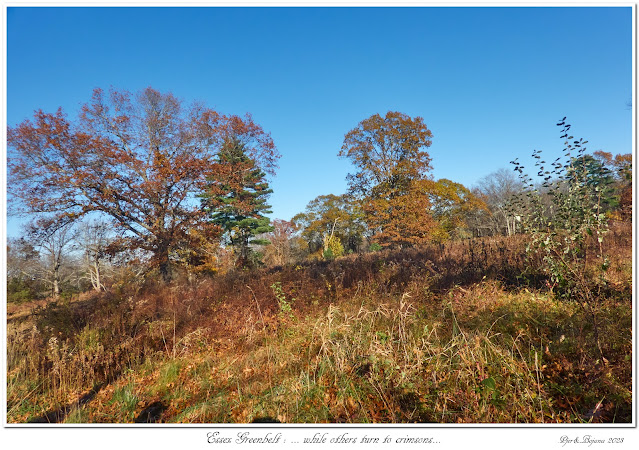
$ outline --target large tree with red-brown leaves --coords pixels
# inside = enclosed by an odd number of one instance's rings
[[[90,101],[82,107],[78,118],[71,121],[61,109],[54,113],[36,111],[33,118],[8,129],[10,200],[27,213],[40,213],[59,220],[75,220],[95,211],[111,218],[121,237],[119,243],[125,247],[147,250],[165,280],[170,278],[170,260],[172,252],[179,246],[189,245],[191,230],[197,230],[199,240],[204,232],[212,239],[221,231],[208,222],[195,197],[205,188],[208,179],[216,176],[214,158],[223,143],[232,138],[241,141],[250,157],[267,173],[273,174],[279,155],[271,138],[249,115],[244,117],[223,115],[200,104],[186,105],[173,95],[148,88],[134,94],[125,91],[96,89]]]
[[[373,239],[383,246],[400,247],[430,242],[435,223],[430,213],[431,205],[427,191],[424,187],[431,169],[431,157],[426,150],[431,144],[432,134],[421,117],[413,118],[403,113],[390,111],[384,117],[376,114],[362,121],[353,129],[346,134],[339,156],[349,159],[357,170],[354,174],[349,174],[347,178],[350,192],[360,198],[369,228],[374,232]]]

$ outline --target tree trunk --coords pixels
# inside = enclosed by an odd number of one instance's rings
[[[53,270],[53,282],[52,286],[53,290],[53,295],[55,299],[59,298],[60,292],[60,278],[59,271],[60,265],[56,263]]]
[[[169,259],[169,247],[166,243],[161,243],[158,247],[155,256],[157,261],[160,274],[164,282],[168,282],[171,281],[171,275]]]
[[[99,262],[95,259],[93,266],[93,271],[94,273],[92,277],[92,283],[94,280],[93,286],[96,291],[100,292],[103,288],[101,281],[100,272]]]
[[[85,255],[86,259],[86,264],[88,269],[90,280],[92,286],[95,291],[100,292],[103,288],[101,281],[100,270],[100,265],[98,256],[91,257],[88,251]]]
[[[167,258],[167,260],[160,261],[159,268],[160,273],[164,282],[168,282],[171,281],[171,275],[169,263]]]

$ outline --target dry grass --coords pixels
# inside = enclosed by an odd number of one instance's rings
[[[38,306],[23,304],[8,317],[8,421],[124,422],[141,421],[192,422],[232,422],[273,421],[311,423],[330,422],[528,422],[627,422],[631,420],[631,269],[628,232],[621,228],[610,234],[611,266],[598,308],[605,361],[598,357],[587,314],[577,303],[557,300],[545,287],[543,275],[527,270],[523,239],[488,239],[401,251],[387,251],[250,273],[232,273],[212,279],[163,286],[150,283],[140,289],[96,296],[84,296],[65,303]]]

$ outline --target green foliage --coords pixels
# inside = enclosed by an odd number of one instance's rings
[[[607,190],[608,204],[612,207],[612,211],[607,211],[608,215],[613,219],[619,221],[631,221],[632,217],[632,153],[618,154],[613,157],[612,153],[606,152],[601,150],[594,152],[593,156],[597,163],[603,166],[607,171]]]
[[[533,261],[535,256],[541,257],[544,263],[543,269],[550,278],[549,286],[562,298],[580,301],[589,312],[599,352],[603,356],[598,333],[597,309],[595,292],[604,288],[607,282],[603,276],[609,265],[607,256],[603,254],[603,239],[608,230],[608,221],[606,210],[612,204],[609,186],[612,182],[611,173],[592,156],[585,154],[587,141],[569,136],[570,125],[563,118],[557,125],[562,127],[561,136],[564,140],[563,159],[559,157],[551,165],[551,170],[547,169],[546,162],[542,160],[540,151],[533,152],[539,177],[544,177],[540,187],[534,183],[532,178],[524,173],[522,164],[512,161],[524,184],[524,189],[515,202],[515,208],[519,210],[524,229],[532,238],[527,250]],[[600,263],[589,264],[589,247],[593,243],[597,247],[596,258]]]
[[[574,178],[581,180],[582,183],[587,184],[588,192],[583,192],[595,197],[591,203],[598,203],[600,211],[607,212],[618,206],[619,202],[615,195],[614,184],[615,180],[612,171],[600,161],[594,157],[588,154],[584,154],[574,159],[572,169],[574,172]]]
[[[549,171],[538,150],[533,152],[539,176],[544,178],[540,187],[531,177],[523,172],[524,167],[516,160],[512,161],[524,185],[522,193],[517,196],[513,206],[519,215],[524,229],[533,238],[527,252],[542,256],[546,265],[545,269],[558,293],[563,296],[588,301],[592,300],[591,285],[592,278],[588,274],[587,243],[591,236],[599,246],[598,258],[603,258],[601,242],[609,227],[605,211],[610,200],[608,187],[612,179],[604,166],[585,153],[587,141],[569,136],[570,125],[566,124],[564,119],[557,125],[562,127],[562,138],[564,142],[564,158],[556,158]]]
[[[7,280],[7,303],[20,303],[40,298],[39,292],[43,289],[37,283],[27,280],[22,277],[14,277]]]
[[[134,385],[130,383],[122,387],[115,390],[112,398],[111,403],[119,405],[123,414],[124,414],[126,418],[130,420],[134,418],[135,416],[134,412],[140,399],[139,399],[135,393]]]
[[[328,249],[325,249],[322,255],[324,259],[329,261],[334,259],[335,257],[331,248],[326,248]]]
[[[72,410],[66,418],[65,423],[70,424],[76,424],[85,423],[89,422],[88,414],[86,410],[82,407],[77,407]]]
[[[280,317],[284,317],[293,318],[292,304],[296,299],[287,300],[286,295],[282,288],[281,282],[275,282],[270,286],[278,302],[279,308],[279,313]]]
[[[369,247],[369,251],[373,252],[380,251],[384,248],[378,243],[374,242]]]
[[[221,228],[229,244],[236,249],[238,266],[251,268],[262,264],[258,254],[250,246],[262,246],[270,244],[269,240],[256,238],[259,235],[273,231],[269,218],[264,215],[270,213],[270,206],[265,202],[272,191],[265,180],[266,175],[246,153],[244,145],[238,138],[228,140],[218,154],[214,174],[210,177],[206,192],[201,196],[203,209],[210,215],[211,222]]]

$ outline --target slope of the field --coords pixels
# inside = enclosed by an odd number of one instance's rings
[[[598,283],[595,308],[558,296],[543,272],[543,262],[527,259],[523,237],[465,241],[417,249],[351,255],[337,260],[226,274],[189,283],[124,282],[103,294],[85,294],[68,302],[8,304],[8,334],[7,413],[9,422],[123,423],[128,422],[299,422],[451,422],[455,423],[630,422],[632,409],[632,263],[630,226],[619,226],[606,236],[607,254],[613,255],[603,283]],[[593,311],[596,316],[601,352],[593,336]]]

